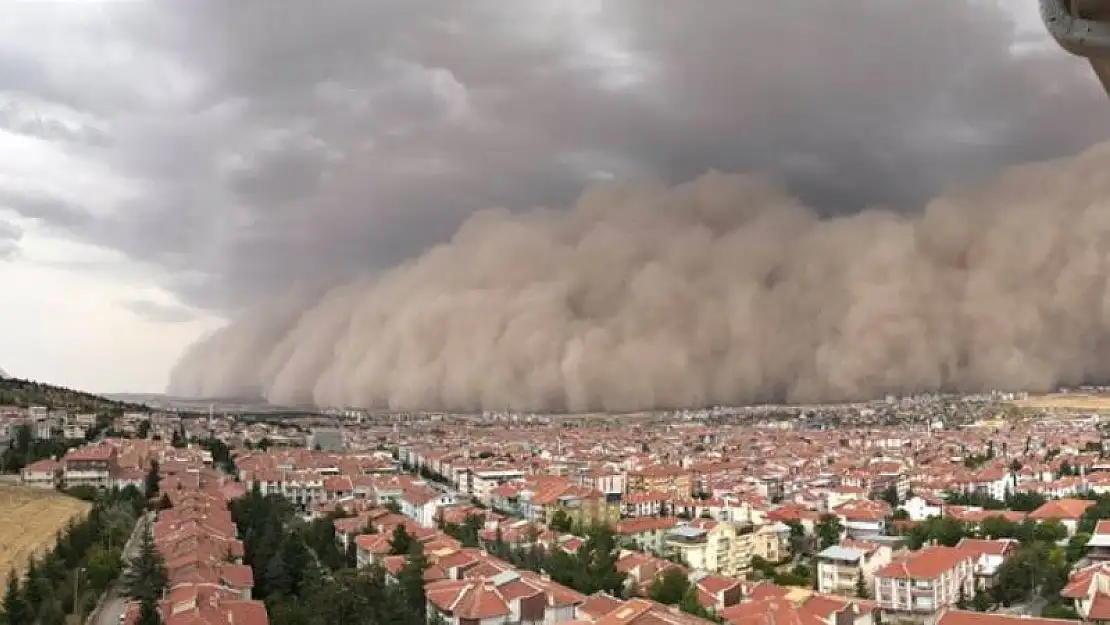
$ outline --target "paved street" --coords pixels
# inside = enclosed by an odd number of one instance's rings
[[[96,616],[95,622],[89,625],[119,625],[120,619],[126,608],[126,600],[120,595],[122,580],[122,575],[121,580],[108,592],[100,612]],[[122,557],[126,564],[138,554],[141,544],[142,533],[148,530],[151,515],[147,513],[141,518],[127,544]]]
[[[123,598],[116,596],[114,589],[109,597],[106,601],[103,608],[98,617],[95,625],[119,625],[121,615],[123,614],[127,604]]]

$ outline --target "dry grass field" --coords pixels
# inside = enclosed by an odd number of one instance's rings
[[[1110,412],[1110,396],[1064,393],[1055,393],[1038,396],[1031,396],[1027,399],[1013,402],[1017,407],[1043,410],[1058,411],[1087,412],[1091,413],[1102,412]]]
[[[0,483],[0,588],[4,587],[10,570],[23,568],[31,555],[39,553],[52,546],[57,532],[66,525],[70,518],[86,514],[91,507],[89,503],[63,495],[53,490],[37,489]]]

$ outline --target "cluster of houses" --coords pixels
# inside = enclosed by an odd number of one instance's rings
[[[654,582],[675,569],[696,587],[698,603],[730,623],[760,625],[871,625],[880,621],[936,625],[1037,625],[1054,621],[962,612],[955,604],[994,584],[1001,566],[1019,550],[1016,541],[967,539],[949,547],[932,544],[909,551],[894,525],[948,516],[972,527],[998,514],[1012,521],[1057,521],[1073,536],[1091,501],[1077,495],[1110,492],[1110,464],[1100,454],[1101,434],[1084,422],[1051,427],[1025,423],[1004,429],[913,432],[887,428],[806,431],[670,425],[637,428],[446,427],[441,421],[404,430],[392,426],[325,435],[309,448],[275,448],[238,454],[235,460],[242,486],[224,482],[198,449],[175,449],[159,441],[110,439],[71,450],[63,457],[27,466],[23,481],[38,486],[142,486],[151,458],[162,462],[163,486],[173,505],[155,524],[159,546],[177,568],[175,588],[203,587],[206,599],[163,606],[171,617],[178,605],[250,605],[249,568],[237,563],[234,529],[226,510],[227,498],[252,487],[287,498],[311,517],[341,508],[355,516],[335,522],[341,543],[354,546],[359,565],[380,564],[393,576],[404,566],[404,556],[390,555],[389,535],[399,525],[420,542],[431,565],[426,576],[429,611],[449,623],[494,625],[577,623],[695,624],[707,621],[646,599]],[[524,549],[531,545],[573,553],[585,544],[583,528],[601,522],[614,528],[621,546],[616,566],[628,579],[623,593],[584,595],[537,573],[519,569],[478,546],[465,546],[442,529],[476,516],[481,520],[480,537],[486,548],[496,540]],[[1099,523],[1085,555],[1061,594],[1086,622],[1110,621],[1110,523]],[[1039,493],[1051,499],[1031,514],[947,504],[941,495],[951,492],[1001,500],[1017,492]],[[814,577],[806,588],[779,586],[761,578],[761,565],[792,566],[804,545]],[[830,518],[841,531],[827,548],[812,548]],[[186,542],[193,556],[165,541],[182,527]],[[223,623],[240,622],[252,608],[229,608]]]
[[[52,410],[44,406],[34,406],[27,408],[21,408],[10,406],[0,406],[0,445],[6,446],[15,436],[16,429],[26,425],[32,439],[42,440],[60,438],[72,441],[84,440],[95,429],[97,419],[94,413],[74,413],[64,410]]]
[[[254,583],[252,567],[242,563],[244,545],[236,536],[236,528],[228,509],[228,501],[246,493],[242,485],[218,474],[205,463],[201,455],[174,450],[179,458],[166,458],[160,466],[161,481],[160,488],[172,506],[159,511],[151,529],[154,541],[164,560],[168,581],[165,595],[159,606],[165,625],[269,625],[265,604],[250,597]],[[125,612],[124,623],[136,623],[139,616],[139,606],[131,603]]]
[[[775,501],[758,493],[693,495],[704,476],[688,470],[600,470],[581,475],[559,475],[496,467],[448,471],[402,449],[400,463],[422,471],[424,478],[392,468],[384,456],[371,454],[331,454],[301,450],[276,450],[239,457],[244,483],[287,496],[321,513],[338,505],[358,511],[356,518],[338,522],[343,542],[354,541],[361,565],[378,562],[397,572],[404,558],[389,555],[389,531],[399,523],[425,544],[440,586],[428,597],[448,622],[470,622],[449,607],[465,604],[448,590],[467,594],[513,582],[537,588],[552,582],[537,574],[518,570],[477,548],[466,548],[436,528],[443,521],[461,523],[469,513],[481,515],[484,540],[498,536],[517,547],[537,543],[548,549],[577,550],[585,541],[574,530],[598,521],[613,526],[623,545],[618,567],[629,579],[630,596],[645,596],[654,580],[669,570],[679,567],[698,588],[700,601],[730,622],[779,618],[792,605],[791,618],[805,619],[820,606],[835,606],[836,616],[817,616],[828,623],[861,625],[880,615],[890,620],[932,624],[951,616],[958,601],[992,585],[1003,562],[1018,551],[1017,541],[966,539],[952,547],[930,546],[911,552],[891,530],[892,506],[874,498],[870,483],[826,487],[817,501]],[[899,506],[914,520],[949,515],[971,526],[997,514],[1012,520],[1057,521],[1073,535],[1090,499],[1053,499],[1030,514],[945,504],[936,494],[911,495]],[[814,588],[782,588],[754,580],[752,564],[756,556],[769,563],[790,562],[799,527],[804,538],[812,541],[819,522],[834,516],[843,532],[838,543],[816,553]],[[1077,572],[1063,595],[1074,600],[1080,616],[1093,620],[1110,606],[1110,558],[1097,559],[1100,552],[1110,556],[1110,527],[1100,527],[1090,544],[1092,565]],[[574,609],[575,619],[584,622],[625,622],[617,620],[600,621],[590,606],[602,600],[633,615],[645,600],[585,596]],[[527,622],[509,600],[496,623]],[[970,493],[992,495],[993,482],[969,481]],[[457,560],[468,562],[481,585],[449,565]],[[900,479],[887,477],[882,490],[893,488],[910,495]],[[686,618],[663,606],[655,606],[675,619]],[[372,534],[360,534],[368,522],[378,530]],[[562,605],[549,596],[548,607]]]
[[[108,438],[99,443],[83,445],[69,449],[61,458],[40,460],[29,464],[21,470],[21,480],[24,485],[42,488],[68,488],[84,486],[100,489],[122,488],[133,486],[142,490],[152,461],[169,447],[160,441]]]

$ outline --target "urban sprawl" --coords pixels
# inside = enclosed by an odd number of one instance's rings
[[[1110,403],[1102,389],[1079,389],[1046,397],[1004,392],[968,396],[926,395],[844,405],[727,407],[617,415],[394,413],[346,409],[278,415],[211,408],[201,413],[159,408],[82,413],[44,406],[0,406],[0,430],[5,472],[27,489],[58,490],[94,502],[138,492],[145,510],[123,555],[129,559],[119,581],[87,614],[88,623],[140,625],[155,617],[168,625],[284,625],[320,623],[690,625],[718,622],[740,625],[1031,625],[1110,621],[1110,429],[1103,430]],[[3,606],[9,625],[45,622],[29,610],[45,600],[29,592],[46,559],[9,578]]]

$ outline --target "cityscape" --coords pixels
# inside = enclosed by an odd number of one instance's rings
[[[138,513],[115,548],[131,554],[127,569],[97,597],[10,597],[18,578],[9,577],[5,610],[44,610],[51,600],[100,625],[137,621],[151,596],[174,623],[428,622],[439,623],[769,624],[787,622],[821,623],[1016,624],[1033,621],[1100,622],[1110,597],[1110,398],[1101,387],[1082,387],[1048,395],[1009,392],[895,397],[844,405],[726,407],[619,415],[561,415],[486,411],[475,414],[388,412],[342,409],[290,413],[242,412],[243,404],[210,404],[206,412],[168,410],[103,400],[93,413],[86,397],[50,390],[55,405],[0,405],[0,428],[9,487],[49,499],[82,499],[97,507],[107,498],[133,502]],[[39,556],[28,575],[45,575],[51,555]],[[8,378],[8,387],[51,389]],[[79,528],[62,515],[60,527]]]
[[[629,0],[185,0],[0,1],[0,535],[0,625],[1110,625],[1110,0],[823,0],[692,2]]]

